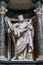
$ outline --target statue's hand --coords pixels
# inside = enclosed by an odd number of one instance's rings
[[[10,19],[11,18],[5,17],[5,23],[7,27],[9,26],[11,30],[14,30],[13,26]]]

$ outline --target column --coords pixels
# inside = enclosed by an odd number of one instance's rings
[[[39,60],[43,59],[43,42],[42,38],[43,40],[42,35],[42,7],[41,2],[38,2],[36,5],[36,13],[38,21],[37,20],[38,26],[38,37],[39,49],[39,56],[38,60]]]
[[[5,33],[4,24],[4,20],[5,14],[7,11],[6,7],[6,3],[2,1],[1,3],[0,1],[0,60],[6,60],[5,57]]]

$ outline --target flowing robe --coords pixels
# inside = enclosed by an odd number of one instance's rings
[[[34,29],[33,26],[28,21],[23,21],[24,22],[16,23],[13,26],[14,27],[14,38],[13,39],[16,39],[14,40],[14,44],[15,44],[15,56],[21,56],[22,57],[22,59],[25,59],[26,57],[27,53],[29,56],[28,57],[31,56],[30,58],[32,59],[32,53],[30,55],[29,54],[31,52],[33,51],[33,37],[34,37]],[[27,49],[27,45],[28,45],[28,49]],[[17,37],[15,38],[15,37]],[[31,21],[31,20],[30,20]],[[30,47],[30,48],[29,47]],[[27,50],[28,50],[28,51]]]
[[[13,24],[11,23],[10,19],[7,19],[7,22],[9,23],[5,23],[9,25],[10,29],[14,31],[14,35],[12,36],[15,47],[15,54],[14,58],[11,59],[13,60],[17,57],[19,59],[31,59],[29,60],[33,59],[33,54],[32,56],[33,52],[33,41],[34,33],[34,29],[31,23],[32,21],[30,18],[29,22],[26,20],[24,20],[24,21]],[[6,20],[5,19],[5,21],[6,21]]]

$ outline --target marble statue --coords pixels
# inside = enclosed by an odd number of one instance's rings
[[[13,24],[11,22],[10,18],[6,17],[5,20],[6,25],[9,26],[11,32],[12,31],[13,31],[13,35],[12,36],[15,47],[15,56],[10,60],[15,60],[17,58],[19,60],[33,60],[33,52],[34,54],[33,49],[34,51],[33,45],[33,41],[34,33],[34,29],[31,23],[32,23],[32,19],[28,20],[30,21],[24,20],[24,19],[23,15],[19,15],[18,18],[18,22]]]

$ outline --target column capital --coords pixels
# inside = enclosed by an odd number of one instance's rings
[[[8,10],[3,7],[1,7],[0,10],[0,14],[5,14],[5,12],[8,12],[6,11]]]
[[[3,2],[8,3],[10,1],[8,0],[0,0],[0,2]]]
[[[35,8],[37,8],[33,11],[38,15],[42,15],[42,5],[40,1],[39,0],[37,4],[36,2]]]
[[[38,15],[42,15],[42,13],[41,8],[37,8],[33,11]]]
[[[0,14],[5,14],[5,12],[7,12],[6,6],[8,5],[3,1],[4,2],[0,2]]]

